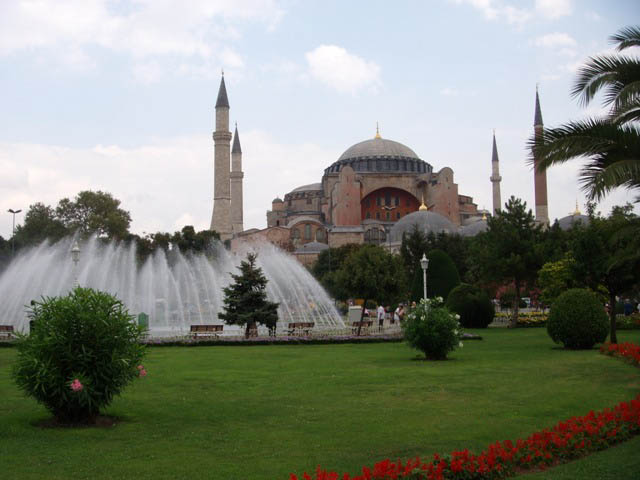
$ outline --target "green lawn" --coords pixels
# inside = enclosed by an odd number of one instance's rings
[[[123,420],[113,428],[43,429],[35,425],[49,416],[45,410],[21,394],[10,380],[10,368],[16,353],[12,348],[0,348],[0,469],[3,478],[35,479],[118,478],[152,479],[187,478],[288,480],[288,472],[312,471],[317,464],[343,472],[356,473],[363,466],[388,457],[403,458],[467,448],[478,450],[497,440],[521,438],[568,417],[607,407],[636,396],[640,391],[640,370],[593,351],[566,351],[556,348],[543,329],[496,330],[482,331],[484,341],[468,341],[445,362],[415,361],[416,353],[403,344],[165,348],[150,348],[145,364],[150,376],[135,382],[106,412]],[[567,472],[563,478],[601,479],[601,471],[616,471],[616,479],[639,478],[625,473],[638,474],[638,438],[629,443],[528,479],[553,478],[554,471]],[[640,342],[640,332],[619,332],[619,340]]]

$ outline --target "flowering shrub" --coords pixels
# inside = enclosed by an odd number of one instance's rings
[[[630,342],[626,342],[621,344],[612,344],[607,342],[600,347],[600,352],[612,356],[617,356],[622,358],[637,366],[640,366],[640,345],[637,345]]]
[[[29,336],[20,336],[17,342],[18,355],[13,374],[17,385],[53,413],[60,423],[91,423],[102,409],[136,377],[144,377],[147,373],[141,363],[145,347],[138,342],[143,331],[135,324],[122,303],[114,297],[106,293],[78,287],[65,297],[49,298],[32,304],[30,314],[34,326]]]
[[[427,359],[436,360],[446,359],[447,355],[457,347],[462,347],[461,339],[462,335],[459,322],[459,316],[450,312],[443,304],[442,297],[437,297],[429,300],[421,300],[419,305],[406,316],[402,326],[405,339],[410,346],[423,352]]]
[[[473,454],[467,450],[455,451],[448,455],[434,455],[432,460],[423,461],[419,458],[411,459],[405,462],[386,460],[376,463],[373,468],[363,467],[361,475],[352,476],[324,470],[318,467],[313,477],[305,472],[301,478],[291,473],[288,480],[388,480],[401,478],[430,480],[497,479],[512,475],[521,470],[543,469],[555,462],[577,458],[627,439],[640,432],[640,395],[631,401],[620,403],[612,409],[606,409],[597,413],[591,411],[585,416],[571,418],[554,426],[531,435],[526,439],[519,439],[514,442],[508,440],[492,444],[479,454]]]
[[[525,312],[519,311],[518,316],[517,327],[541,327],[545,326],[548,319],[548,314],[543,312],[537,311]],[[495,319],[501,319],[508,322],[511,317],[511,314],[500,312],[495,315]]]

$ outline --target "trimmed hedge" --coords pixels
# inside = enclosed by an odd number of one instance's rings
[[[489,297],[485,291],[474,286],[463,283],[454,288],[450,293],[446,302],[446,306],[452,311],[460,315],[460,322],[463,327],[468,328],[485,328],[492,322],[495,315],[495,308]]]
[[[553,304],[548,318],[547,329],[549,336],[557,343],[562,343],[567,349],[591,349],[595,344],[604,342],[608,334],[609,330],[607,315],[603,306],[596,295],[591,291],[584,289],[570,289],[559,296]]]

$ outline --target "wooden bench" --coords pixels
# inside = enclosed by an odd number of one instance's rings
[[[224,325],[210,325],[199,324],[190,326],[190,331],[194,339],[200,336],[213,336],[217,338],[218,336],[223,330]]]
[[[373,325],[373,321],[371,320],[365,320],[361,321],[358,321],[352,322],[352,331],[353,335],[358,333],[358,329],[360,328],[360,333],[363,334],[368,334],[370,329]]]
[[[0,325],[0,337],[6,337],[7,339],[11,339],[14,335],[14,329],[13,325]]]
[[[314,322],[293,322],[288,324],[288,335],[295,335],[299,336],[310,335],[313,328],[314,328],[315,324]]]

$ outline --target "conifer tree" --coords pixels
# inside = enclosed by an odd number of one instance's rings
[[[262,273],[262,269],[256,266],[257,253],[248,253],[246,261],[242,261],[239,269],[240,275],[231,274],[234,282],[224,289],[224,312],[219,314],[219,318],[224,320],[227,324],[245,326],[245,337],[249,337],[257,328],[258,324],[265,325],[271,332],[275,332],[278,316],[277,311],[279,303],[267,301],[266,291],[267,279]]]

